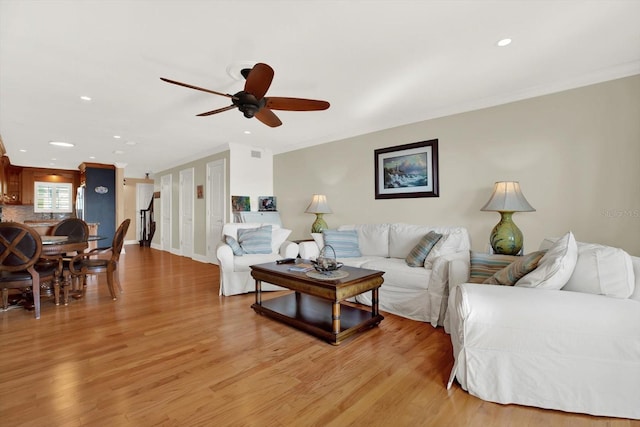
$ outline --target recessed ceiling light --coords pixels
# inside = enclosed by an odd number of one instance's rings
[[[118,155],[124,154],[124,151],[120,150],[116,150],[112,153]]]
[[[54,158],[51,158],[52,161],[56,161],[58,159]]]
[[[89,156],[89,159],[93,159],[91,160],[95,159],[95,156]]]
[[[27,150],[25,149],[21,149],[18,151],[25,153],[23,152],[27,152]]]
[[[512,43],[512,39],[508,38],[506,38],[499,40],[496,44],[497,46],[502,47],[508,46],[508,45]]]
[[[128,141],[124,144],[126,145],[133,146],[137,144],[135,141]]]
[[[249,135],[250,133],[251,135],[251,131],[247,130],[245,130],[244,133],[245,134]]]
[[[79,98],[85,101],[91,101],[92,99],[91,97],[87,96],[82,96]]]
[[[122,137],[119,135],[114,135],[113,138],[115,139],[119,139]]]
[[[52,145],[60,147],[71,148],[69,147],[74,147],[74,145],[75,144],[66,142],[60,141],[50,141],[49,144]]]

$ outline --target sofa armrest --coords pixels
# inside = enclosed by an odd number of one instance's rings
[[[448,281],[447,285],[449,298],[446,302],[447,306],[444,310],[444,318],[443,325],[446,333],[451,333],[451,317],[455,315],[452,310],[457,287],[462,284],[468,282],[470,274],[470,251],[463,251],[456,254],[450,258],[447,265],[448,271]]]
[[[317,245],[315,241],[304,241],[299,243],[299,253],[301,258],[304,259],[311,260],[316,259],[319,254],[320,250]]]
[[[431,265],[431,273],[428,290],[431,317],[430,322],[434,328],[439,325],[443,325],[448,304],[448,298],[450,294],[450,279],[451,265],[468,257],[468,251],[467,250],[445,255],[435,258]]]
[[[280,247],[279,254],[284,258],[295,258],[297,257],[299,252],[299,248],[298,244],[295,243],[290,241],[285,241]]]
[[[463,251],[465,252],[460,252],[450,259],[448,266],[449,272],[448,271],[449,281],[449,291],[452,296],[454,293],[454,288],[460,284],[468,282],[470,275],[470,251]]]
[[[220,264],[219,263],[221,270],[232,271],[234,270],[234,255],[232,250],[230,246],[224,242],[220,242],[216,248],[216,256]]]

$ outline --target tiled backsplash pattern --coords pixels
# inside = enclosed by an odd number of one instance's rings
[[[33,205],[0,205],[0,213],[1,211],[0,219],[3,221],[23,222],[26,220],[49,220],[51,219],[60,220],[72,217],[76,217],[74,213],[35,213],[34,210]]]

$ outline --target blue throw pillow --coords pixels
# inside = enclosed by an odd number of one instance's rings
[[[271,245],[272,229],[272,225],[268,225],[257,228],[252,228],[238,229],[238,241],[242,249],[245,254],[271,254],[273,250]]]
[[[345,230],[341,231],[335,230],[324,230],[323,233],[324,244],[332,247],[335,251],[336,258],[360,257],[361,253],[359,249],[358,235],[356,230]],[[330,250],[324,255],[331,256],[332,252]]]
[[[242,248],[238,242],[232,237],[227,235],[226,234],[224,239],[225,243],[231,247],[232,251],[235,256],[241,256],[245,253],[244,252]]]

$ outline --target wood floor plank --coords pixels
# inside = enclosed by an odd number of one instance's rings
[[[219,267],[145,247],[127,246],[121,258],[120,275],[124,291],[115,302],[110,299],[104,275],[91,278],[85,299],[71,301],[68,306],[55,306],[51,300],[42,300],[42,319],[35,320],[32,313],[18,308],[0,314],[0,359],[4,362],[0,374],[0,425],[5,426],[316,426],[549,426],[595,426],[640,427],[640,421],[607,418],[486,402],[469,395],[456,384],[449,391],[445,387],[453,362],[449,336],[441,329],[386,313],[381,325],[335,346],[255,313],[250,307],[254,300],[253,294],[225,297],[219,296]],[[266,292],[264,299],[283,294]]]

